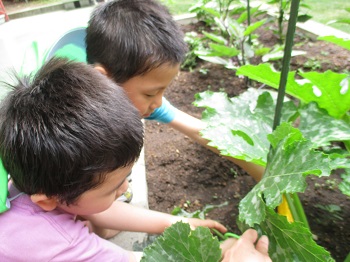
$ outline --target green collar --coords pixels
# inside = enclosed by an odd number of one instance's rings
[[[8,199],[7,201],[8,191],[8,174],[5,169],[1,160],[0,158],[0,213],[2,213],[8,210],[9,208]]]

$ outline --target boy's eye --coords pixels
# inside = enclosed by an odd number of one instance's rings
[[[150,97],[154,97],[163,92],[165,88],[163,89],[159,89],[155,90],[150,93],[146,93],[145,96]]]
[[[151,93],[145,95],[148,97],[152,97],[156,96],[159,92],[154,92],[156,93]]]

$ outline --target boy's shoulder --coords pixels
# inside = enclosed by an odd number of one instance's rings
[[[21,195],[11,202],[11,209],[0,215],[0,223],[2,227],[0,239],[2,244],[0,254],[3,260],[1,261],[74,261],[78,260],[91,261],[96,261],[97,257],[106,259],[115,258],[120,261],[128,261],[128,256],[127,252],[110,242],[100,238],[94,234],[90,234],[87,227],[80,221],[75,221],[74,216],[70,214],[57,210],[46,212],[34,204],[27,195]]]
[[[55,246],[55,249],[62,249],[72,241],[73,235],[68,234],[68,228],[64,228],[74,219],[71,215],[62,213],[58,211],[46,212],[42,210],[31,201],[29,195],[21,195],[11,201],[11,208],[6,212],[0,215],[0,223],[2,226],[2,235],[3,239],[1,252],[5,252],[1,256],[13,261],[20,261],[25,259],[28,261],[43,260],[47,261],[51,260],[55,252],[49,248],[44,248],[49,244],[51,246]],[[70,229],[75,229],[72,225]]]

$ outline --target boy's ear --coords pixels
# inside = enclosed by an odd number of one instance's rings
[[[32,202],[34,203],[46,211],[51,211],[57,207],[57,201],[56,199],[52,197],[48,197],[44,194],[35,194],[30,196]]]
[[[99,64],[95,64],[94,67],[94,68],[104,75],[107,76],[108,76],[108,72],[107,71],[103,66]]]

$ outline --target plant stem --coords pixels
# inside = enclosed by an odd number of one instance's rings
[[[279,84],[278,95],[276,106],[273,127],[274,131],[280,123],[281,116],[287,81],[289,72],[290,62],[296,26],[299,6],[300,0],[292,0],[290,10],[290,14],[285,44],[283,61],[282,65],[281,76]],[[309,224],[305,215],[304,210],[297,194],[296,193],[292,195],[292,197],[288,194],[286,196],[287,201],[294,220],[304,223],[305,226],[309,228]]]
[[[211,229],[221,240],[225,240],[228,238],[226,237],[222,234],[222,233],[217,230],[213,228]]]
[[[297,194],[286,194],[285,196],[289,207],[291,212],[293,216],[294,221],[298,221],[304,223],[305,226],[310,229],[310,227],[306,216],[302,205],[300,200]]]

